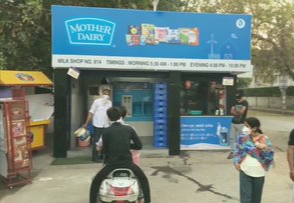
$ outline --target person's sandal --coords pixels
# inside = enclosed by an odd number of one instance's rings
[[[232,159],[233,157],[233,152],[229,152],[231,153],[227,156],[227,159]]]

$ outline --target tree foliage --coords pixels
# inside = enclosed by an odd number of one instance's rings
[[[52,70],[51,65],[51,5],[62,5],[81,6],[94,7],[117,8],[134,9],[149,10],[153,10],[152,1],[148,0],[65,0],[54,0],[50,1],[44,0],[0,0],[0,44],[1,48],[0,53],[0,69],[13,70],[39,70],[44,72],[51,77]],[[175,10],[178,5],[170,6],[168,2],[175,2],[179,0],[162,0],[157,9],[168,10]]]
[[[36,0],[26,1],[22,0],[8,1],[9,0],[0,2],[0,36],[1,34],[0,43],[1,47],[0,54],[0,69],[36,70],[41,70],[44,66],[44,64],[50,64],[50,46],[51,42],[50,37],[50,24],[46,23],[50,21],[49,15],[50,11],[45,12],[41,0]]]
[[[215,13],[252,14],[253,18],[252,31],[252,63],[255,68],[254,72],[265,76],[265,81],[269,81],[273,79],[275,73],[286,72],[294,80],[294,6],[294,2],[289,0],[272,1],[272,0],[225,0],[188,0],[186,6],[184,7],[184,11],[194,12]]]
[[[238,78],[237,83],[237,88],[245,88],[249,86],[251,82],[251,78]]]
[[[43,0],[0,0],[0,62],[0,69],[19,70],[42,70],[50,76],[51,70],[51,5],[64,5],[79,6],[132,9],[149,10],[153,10],[152,0],[53,0],[49,1]],[[157,9],[164,11],[182,11],[187,12],[218,13],[253,14],[252,45],[252,62],[255,67],[255,72],[268,76],[284,71],[286,71],[294,80],[294,2],[289,0],[271,1],[273,0],[192,0],[160,0]]]

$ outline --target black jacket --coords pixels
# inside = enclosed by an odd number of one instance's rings
[[[140,150],[142,149],[142,143],[133,127],[123,124],[119,122],[114,122],[111,126],[105,129],[102,135],[103,143],[103,150],[105,154],[105,158],[104,163],[108,165],[123,166],[129,165],[133,162],[132,159],[131,149]]]

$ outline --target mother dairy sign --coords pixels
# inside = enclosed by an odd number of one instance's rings
[[[72,67],[87,68],[151,70],[166,70],[224,72],[244,73],[251,70],[251,15],[224,14],[209,14],[174,12],[160,12],[136,10],[62,6],[52,6],[52,66],[56,68],[59,67]]]
[[[77,19],[72,19],[65,22],[67,30],[68,38],[69,38],[70,44],[75,44],[102,45],[111,45],[115,28],[115,23],[105,20],[97,18],[75,18]]]

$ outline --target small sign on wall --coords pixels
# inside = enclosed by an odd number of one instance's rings
[[[224,77],[223,76],[222,85],[227,86],[233,86],[234,84],[234,78],[232,77]]]
[[[67,73],[67,74],[76,79],[78,79],[80,74],[80,72],[77,68],[71,67],[70,67]]]
[[[121,102],[122,106],[124,106],[126,108],[127,112],[126,117],[132,117],[132,103],[133,105],[132,96],[130,95],[123,95],[122,98],[122,104]]]

